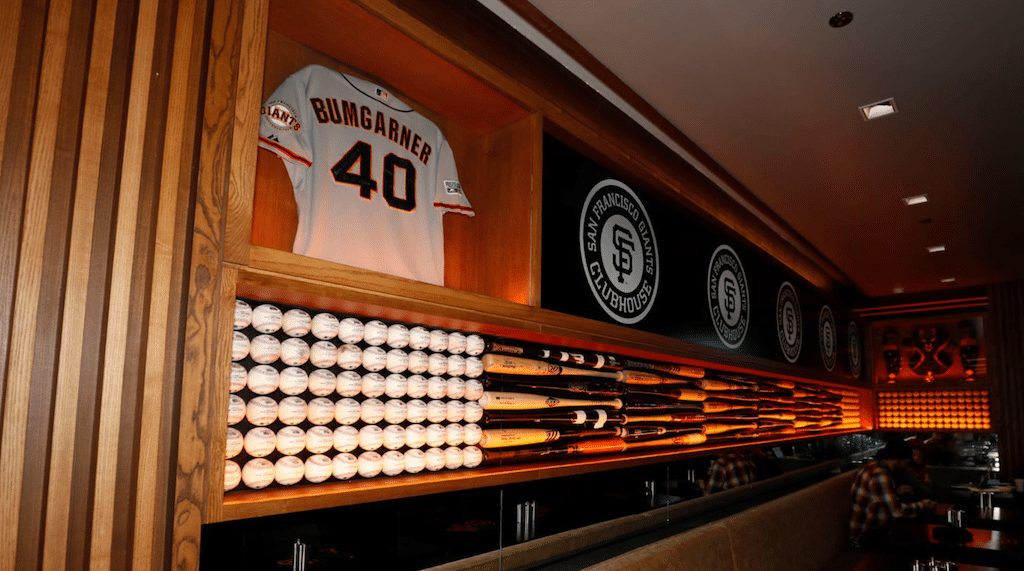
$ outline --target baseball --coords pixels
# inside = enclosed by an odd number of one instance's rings
[[[345,397],[351,397],[359,395],[362,389],[362,378],[356,371],[344,371],[337,376],[336,390],[339,395]]]
[[[387,424],[399,424],[405,421],[407,416],[407,407],[406,403],[399,399],[389,399],[384,406],[384,419]]]
[[[233,425],[238,423],[246,416],[247,408],[245,401],[239,396],[235,394],[229,395],[228,410],[228,424]]]
[[[420,374],[427,371],[429,366],[429,356],[422,351],[415,350],[409,353],[408,356],[407,370],[411,373],[416,374]]]
[[[480,465],[483,459],[482,451],[477,446],[468,446],[463,449],[463,466],[467,468],[474,468]]]
[[[404,469],[404,455],[400,452],[396,450],[391,450],[383,454],[382,459],[382,472],[388,476],[394,476],[401,473]]]
[[[241,476],[242,480],[246,487],[253,489],[260,489],[264,488],[274,481],[274,464],[265,458],[256,458],[250,460],[243,466]]]
[[[452,446],[445,449],[444,453],[445,457],[445,467],[448,469],[456,469],[463,466],[464,458],[463,452],[459,447]]]
[[[357,345],[351,344],[346,344],[339,347],[336,361],[338,366],[346,370],[353,370],[359,367],[362,363],[362,351]]]
[[[246,328],[251,324],[252,318],[252,310],[248,303],[236,298],[235,303],[234,318],[233,329],[237,331]]]
[[[311,332],[317,338],[323,340],[330,340],[337,337],[339,332],[339,322],[336,316],[329,313],[319,313],[311,319]]]
[[[412,349],[417,350],[421,350],[429,347],[431,335],[428,330],[420,326],[415,326],[409,330],[409,341],[408,346]]]
[[[383,468],[382,457],[377,453],[370,450],[359,455],[358,460],[358,474],[365,478],[371,478],[380,474]]]
[[[303,478],[305,471],[305,467],[303,461],[295,456],[283,456],[276,461],[274,465],[274,478],[277,483],[283,485],[292,485],[298,482]]]
[[[235,393],[246,387],[247,380],[247,371],[241,364],[232,362],[229,385],[229,393]]]
[[[272,423],[277,419],[278,405],[274,399],[266,396],[257,396],[250,400],[246,405],[246,409],[245,416],[248,421],[255,426],[265,426]]]
[[[232,351],[231,355],[233,361],[238,361],[243,359],[249,355],[250,347],[250,342],[247,336],[243,333],[237,331],[233,333]]]
[[[406,371],[408,367],[408,355],[402,349],[392,349],[386,353],[386,361],[385,368],[392,373],[402,373]]]
[[[281,327],[283,314],[279,308],[271,304],[263,304],[253,308],[251,326],[261,333],[267,334],[277,332]]]
[[[342,425],[351,425],[358,421],[360,417],[360,405],[356,400],[349,398],[343,398],[335,403],[335,421]]]
[[[322,369],[326,369],[334,366],[337,361],[337,347],[331,341],[321,340],[316,342],[310,347],[309,354],[309,361],[316,367]]]
[[[247,454],[253,457],[263,457],[268,455],[276,449],[276,436],[274,431],[266,427],[257,427],[249,430],[245,435],[244,440],[244,448]]]
[[[391,398],[399,398],[406,395],[407,391],[408,381],[402,374],[392,374],[385,378],[385,385],[384,394]]]
[[[475,445],[480,442],[482,435],[482,430],[480,426],[474,423],[464,425],[464,443],[468,445]]]
[[[280,343],[280,358],[286,365],[293,366],[300,366],[308,362],[310,355],[310,347],[305,340],[298,338],[289,338]]]
[[[365,396],[373,398],[378,397],[384,394],[386,389],[386,379],[378,373],[369,373],[362,376],[361,385],[361,393]]]
[[[484,388],[482,383],[474,378],[465,383],[465,389],[464,398],[471,401],[479,400],[483,394]]]
[[[446,441],[446,431],[445,427],[439,424],[431,424],[426,427],[425,441],[427,446],[432,447],[438,447],[444,445]]]
[[[278,407],[278,417],[285,425],[297,425],[306,420],[308,413],[308,407],[306,401],[297,396],[287,396],[280,401]]]
[[[465,335],[459,332],[451,332],[448,337],[448,352],[457,355],[466,351],[467,347],[467,339]]]
[[[250,343],[249,352],[252,359],[259,364],[269,364],[278,360],[281,354],[281,344],[279,340],[271,335],[265,334],[261,334],[252,339]]]
[[[448,398],[455,399],[460,399],[465,395],[466,389],[466,383],[460,378],[455,377],[448,379],[446,385],[446,394]]]
[[[225,463],[224,486],[224,492],[229,491],[237,487],[241,480],[241,469],[236,462],[228,459]]]
[[[367,424],[374,424],[378,423],[384,418],[385,406],[383,402],[375,398],[370,398],[363,401],[360,406],[360,419]]]
[[[366,323],[364,327],[363,339],[368,344],[372,346],[377,346],[382,345],[386,342],[388,333],[388,326],[379,320],[373,320]]]
[[[446,463],[445,458],[445,453],[441,449],[434,447],[436,448],[431,448],[425,451],[425,466],[428,471],[437,471],[444,467]]]
[[[295,455],[305,449],[306,445],[306,433],[302,428],[295,426],[285,426],[278,430],[276,436],[277,446],[277,451],[285,455]]]
[[[340,426],[334,430],[333,445],[336,450],[340,452],[349,452],[358,447],[358,430],[351,426]]]
[[[441,377],[435,376],[428,380],[427,396],[432,399],[440,399],[446,397],[447,393],[447,381]]]
[[[426,441],[426,428],[419,424],[413,424],[405,428],[406,446],[410,448],[419,448],[425,445]]]
[[[452,355],[447,358],[447,374],[451,376],[457,377],[464,374],[466,371],[466,359],[460,355]]]
[[[358,465],[358,459],[353,455],[349,453],[342,453],[335,456],[333,460],[333,474],[336,479],[343,480],[347,480],[351,478],[357,473]]]
[[[446,351],[448,347],[448,333],[439,329],[435,329],[430,332],[430,340],[428,346],[429,350],[435,353],[438,353]]]
[[[295,367],[289,367],[280,372],[279,379],[279,390],[286,395],[292,396],[301,394],[307,389],[309,380],[307,373],[302,369]]]
[[[372,451],[380,448],[383,444],[383,431],[379,426],[369,425],[360,429],[358,437],[359,443],[359,447],[365,451]]]
[[[446,420],[449,422],[459,422],[465,419],[465,404],[457,400],[447,401],[446,408]]]
[[[334,433],[331,429],[324,426],[312,426],[306,433],[306,444],[305,448],[310,452],[314,454],[321,454],[331,449],[334,443]]]
[[[249,370],[247,378],[247,387],[254,393],[260,395],[265,395],[274,392],[279,387],[279,374],[276,368],[269,365],[258,365]]]
[[[324,369],[317,369],[309,374],[308,389],[313,395],[323,397],[329,395],[335,391],[337,387],[337,379],[331,371]]]
[[[234,428],[228,426],[227,433],[225,451],[225,458],[228,459],[238,455],[243,448],[243,436],[241,432]]]
[[[354,344],[363,340],[364,334],[364,325],[359,319],[352,317],[347,317],[340,322],[338,330],[338,338],[343,343],[350,344]]]
[[[485,341],[481,336],[474,334],[466,336],[466,347],[465,351],[467,355],[473,356],[477,356],[481,354],[485,351],[486,345]]]
[[[282,317],[281,328],[289,337],[302,337],[309,333],[311,328],[311,318],[309,314],[301,309],[293,308],[285,312]]]
[[[406,445],[406,439],[405,430],[402,426],[394,425],[390,425],[383,429],[383,446],[390,450],[396,450]]]
[[[404,468],[405,472],[412,474],[417,473],[423,470],[425,466],[425,455],[422,450],[414,449],[405,452],[404,457],[405,464]]]
[[[427,395],[428,387],[428,380],[419,374],[408,377],[407,382],[407,396],[414,398],[421,398]]]
[[[464,420],[471,423],[479,421],[483,416],[483,408],[477,401],[472,401],[465,404]]]
[[[304,464],[304,476],[306,480],[312,483],[319,483],[325,481],[332,475],[333,469],[333,463],[331,459],[322,454],[318,454],[308,457]]]
[[[308,419],[312,424],[321,426],[327,424],[333,420],[335,415],[335,403],[326,397],[317,397],[310,401],[308,407]]]
[[[427,417],[427,405],[421,399],[413,399],[406,404],[406,417],[409,422],[416,423],[424,421]]]
[[[367,371],[375,372],[383,370],[387,363],[387,354],[381,347],[369,347],[362,352],[362,365]]]
[[[444,421],[447,416],[447,403],[441,400],[432,400],[427,403],[427,420],[435,423]]]
[[[429,356],[428,361],[428,373],[435,376],[442,375],[447,372],[447,357],[440,353],[434,353]]]
[[[386,344],[390,347],[397,349],[401,349],[407,347],[409,344],[409,330],[404,324],[395,324],[389,325],[386,340]]]
[[[483,368],[482,361],[477,357],[468,357],[465,362],[465,377],[474,378],[480,377],[483,373]]]
[[[445,443],[451,446],[458,446],[464,443],[465,431],[462,425],[456,423],[454,424],[450,424],[445,427]]]

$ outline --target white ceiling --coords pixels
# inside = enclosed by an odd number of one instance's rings
[[[976,2],[945,0],[752,1],[745,0],[529,0],[845,272],[869,296],[943,289],[940,278],[956,277],[954,288],[1024,278],[1024,33],[1024,1],[1014,0]],[[900,113],[870,122],[862,121],[857,107],[893,96]],[[830,28],[828,18],[840,9],[854,12],[853,22],[843,29]],[[918,207],[903,207],[900,197],[927,192],[932,202]],[[945,243],[948,252],[928,255],[926,246]]]

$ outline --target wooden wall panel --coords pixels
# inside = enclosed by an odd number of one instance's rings
[[[1003,480],[1024,477],[1024,417],[1021,413],[1024,408],[1024,281],[993,285],[989,290],[991,305],[990,319],[986,321],[986,335],[988,340],[989,370],[989,379],[992,385],[993,420],[999,437],[1000,469]]]
[[[209,0],[21,0],[0,3],[0,19],[12,23],[0,43],[0,477],[0,569],[155,569],[168,567],[179,382],[191,207],[195,194],[196,150],[207,46]]]

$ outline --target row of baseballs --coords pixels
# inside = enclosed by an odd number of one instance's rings
[[[478,400],[482,395],[484,388],[483,383],[474,379],[466,381],[458,377],[447,379],[436,376],[428,378],[418,375],[406,377],[395,372],[385,377],[379,373],[372,372],[361,375],[354,371],[345,371],[338,375],[324,369],[318,369],[308,374],[304,370],[293,367],[280,371],[269,365],[258,365],[248,370],[238,363],[233,363],[228,391],[235,393],[247,388],[256,395],[267,395],[279,390],[286,395],[298,395],[308,391],[315,396],[327,396],[335,393],[344,397],[354,397],[360,395],[373,398],[384,396],[391,398],[403,397],[440,399],[444,398]]]
[[[302,338],[289,338],[282,341],[270,334],[261,334],[250,339],[242,332],[234,332],[232,344],[232,361],[237,362],[249,357],[258,364],[267,365],[279,361],[290,367],[300,367],[308,362],[321,369],[326,369],[337,366],[345,370],[353,370],[361,367],[372,372],[386,370],[391,373],[404,373],[442,375],[477,377],[483,373],[482,361],[477,356],[448,355],[438,352],[428,354],[419,350],[408,352],[396,347],[387,351],[380,347],[371,346],[364,349],[354,344],[335,345],[329,341],[317,341],[311,346]]]
[[[322,483],[332,476],[339,480],[349,480],[357,474],[365,479],[380,475],[395,476],[404,472],[414,474],[424,470],[435,471],[443,469],[472,468],[477,466],[484,460],[481,450],[473,445],[462,448],[452,446],[445,449],[431,448],[426,451],[415,449],[404,452],[392,450],[382,454],[371,451],[361,453],[358,457],[350,453],[340,453],[333,458],[320,454],[309,457],[305,461],[295,456],[285,456],[272,463],[267,458],[253,458],[242,467],[232,460],[227,460],[225,465],[224,486],[225,491],[230,491],[242,483],[250,489],[262,489],[274,482],[283,485],[293,485],[304,479],[311,483]]]
[[[478,422],[483,416],[483,409],[477,401],[463,402],[459,400],[432,400],[425,402],[419,399],[414,399],[407,402],[399,399],[391,399],[385,402],[375,398],[366,399],[361,402],[347,397],[335,402],[325,397],[317,397],[307,402],[298,396],[287,396],[279,402],[268,396],[257,396],[246,402],[240,396],[233,394],[228,397],[228,425],[235,425],[244,419],[254,426],[267,426],[279,420],[283,424],[293,426],[308,420],[311,424],[321,426],[334,422],[346,426],[362,421],[367,424],[376,424],[382,421],[391,424],[428,422]]]
[[[424,425],[414,424],[407,426],[393,425],[384,428],[374,425],[366,425],[359,429],[352,426],[342,426],[333,430],[324,426],[315,426],[305,430],[296,426],[285,426],[276,432],[266,427],[256,427],[249,430],[243,435],[238,429],[228,428],[225,452],[225,459],[235,458],[244,450],[250,457],[264,457],[276,452],[286,455],[296,455],[305,450],[315,454],[321,454],[333,449],[338,452],[350,452],[358,448],[364,451],[373,451],[383,447],[388,450],[411,449],[442,446],[477,445],[482,437],[482,428],[475,423],[465,424],[452,423],[447,425],[437,424]]]
[[[379,320],[372,320],[365,323],[354,317],[346,317],[340,320],[330,313],[319,313],[311,317],[306,311],[294,308],[282,313],[281,309],[272,304],[262,304],[253,309],[245,301],[236,299],[234,330],[239,331],[251,325],[256,331],[266,334],[282,331],[290,337],[302,337],[310,333],[318,339],[329,341],[336,338],[346,344],[365,343],[372,346],[386,345],[399,349],[407,347],[416,350],[428,349],[434,352],[445,352],[475,356],[484,352],[486,342],[479,335],[445,331],[440,329],[429,330],[420,326],[408,327],[399,323],[388,325]]]

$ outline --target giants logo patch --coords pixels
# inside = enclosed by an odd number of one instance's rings
[[[861,374],[862,355],[861,354],[861,345],[857,323],[851,321],[848,327],[848,353],[850,370],[852,375],[857,378],[860,378]]]
[[[802,318],[800,306],[797,294],[791,283],[787,281],[780,286],[777,296],[776,309],[776,316],[777,334],[781,350],[788,362],[795,363],[799,357],[802,346]]]
[[[744,341],[750,323],[750,299],[746,277],[741,262],[733,249],[726,245],[720,245],[714,252],[709,263],[706,286],[710,313],[716,332],[723,344],[732,349],[739,347]]]
[[[301,130],[301,126],[297,118],[295,111],[288,105],[282,101],[273,101],[261,107],[261,115],[265,116],[273,127],[280,130],[292,130],[297,131]]]
[[[652,224],[643,204],[631,189],[619,181],[607,179],[596,184],[590,191],[584,203],[580,220],[580,251],[588,284],[598,303],[609,316],[622,324],[636,324],[647,315],[654,303],[657,292],[660,272],[657,245]]]
[[[831,309],[828,305],[824,305],[819,314],[819,320],[818,324],[819,334],[819,348],[825,368],[829,371],[833,370],[836,362],[837,336],[835,323]]]

